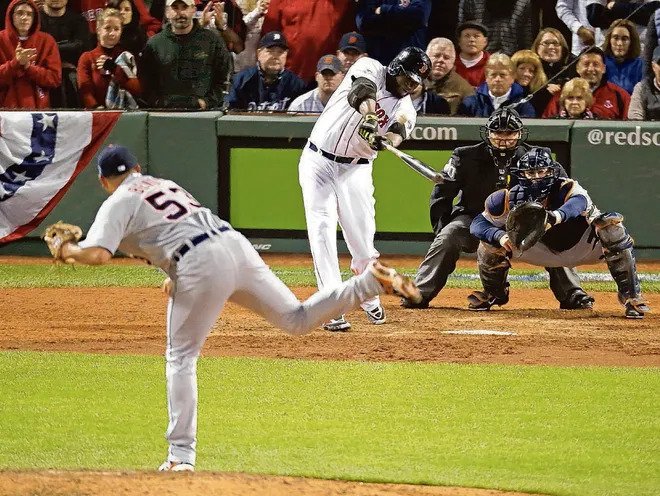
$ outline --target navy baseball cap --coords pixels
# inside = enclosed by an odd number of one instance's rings
[[[341,51],[352,49],[357,51],[360,53],[365,53],[367,49],[365,39],[360,33],[352,31],[344,34],[341,39],[339,43],[338,49]]]
[[[275,46],[279,46],[287,51],[288,45],[286,39],[282,33],[278,31],[272,31],[265,34],[259,41],[258,48],[267,48]]]
[[[321,72],[325,70],[329,70],[336,74],[342,72],[343,67],[341,61],[335,55],[329,54],[321,57],[317,64],[317,72],[321,73]]]
[[[104,177],[118,176],[123,174],[138,164],[137,158],[125,146],[111,144],[104,148],[99,154],[97,160],[97,168],[100,175]]]

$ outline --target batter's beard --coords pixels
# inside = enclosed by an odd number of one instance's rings
[[[391,93],[399,98],[403,98],[409,94],[407,93],[403,93],[400,89],[395,76],[391,76],[390,74],[386,74],[386,89]]]

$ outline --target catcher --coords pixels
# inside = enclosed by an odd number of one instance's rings
[[[511,170],[518,180],[518,184],[509,190],[501,189],[491,194],[486,200],[484,212],[476,216],[471,225],[470,232],[481,241],[477,251],[480,275],[484,291],[476,291],[468,297],[468,309],[476,311],[488,310],[494,305],[505,305],[509,299],[509,287],[507,277],[512,258],[543,267],[573,267],[597,262],[604,257],[610,272],[617,285],[619,301],[625,306],[625,318],[640,319],[649,309],[642,297],[633,251],[633,240],[622,224],[623,218],[619,213],[601,213],[591,200],[586,190],[574,180],[559,177],[560,164],[554,161],[547,149],[533,148],[523,156]]]

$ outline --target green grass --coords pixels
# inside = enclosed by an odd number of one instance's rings
[[[5,287],[25,288],[34,287],[104,287],[113,286],[136,287],[152,287],[160,285],[164,277],[163,273],[153,267],[134,265],[108,265],[99,267],[32,264],[18,265],[0,264],[0,288]],[[316,282],[312,267],[281,267],[273,266],[274,271],[288,286],[315,286]],[[521,281],[514,278],[522,276],[541,276],[545,272],[538,270],[511,270],[511,283],[514,288],[548,288],[548,282],[544,280]],[[477,275],[476,264],[474,269],[457,269],[448,280],[448,288],[475,288],[479,286],[478,280],[466,278],[467,275]],[[611,281],[585,281],[583,287],[589,291],[616,291],[615,283]],[[660,280],[643,281],[643,291],[651,293],[660,292]],[[411,275],[415,275],[416,267],[403,267],[401,272]],[[352,275],[348,270],[341,273],[345,279]],[[604,264],[602,272],[607,272]]]
[[[527,367],[406,363],[318,362],[233,358],[201,358],[199,365],[200,407],[198,449],[200,470],[239,471],[338,479],[497,488],[557,495],[602,496],[648,496],[660,494],[660,444],[660,372],[656,369]],[[1,352],[0,357],[0,468],[154,469],[165,457],[166,401],[162,358],[145,356],[112,356],[59,353]]]

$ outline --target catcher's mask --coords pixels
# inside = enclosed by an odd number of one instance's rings
[[[559,177],[559,167],[550,154],[546,149],[535,147],[530,150],[521,157],[515,166],[510,168],[510,173],[517,177],[519,184],[528,192],[530,197],[535,200],[541,200],[548,196],[553,185]]]
[[[480,127],[481,137],[495,155],[507,155],[511,151],[516,149],[519,144],[527,139],[528,131],[524,126],[521,118],[517,111],[512,108],[506,107],[499,107],[489,118],[485,126]]]
[[[411,46],[404,49],[391,61],[387,67],[387,90],[401,97],[405,96],[413,91],[420,84],[429,77],[431,68],[431,62],[427,54],[420,48]],[[397,82],[397,76],[405,76],[402,82]]]

